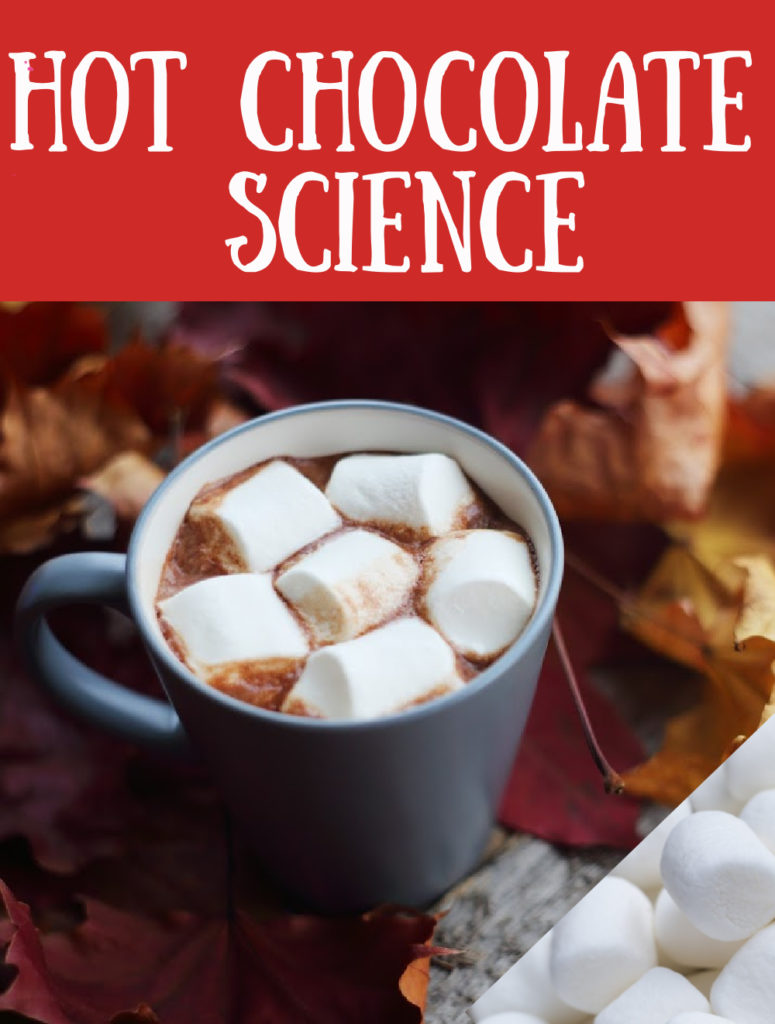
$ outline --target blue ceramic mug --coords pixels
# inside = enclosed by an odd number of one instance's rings
[[[196,749],[270,875],[304,904],[326,912],[361,910],[381,902],[426,905],[473,868],[485,847],[526,720],[547,643],[562,576],[563,548],[558,519],[544,490],[529,469],[502,444],[462,422],[424,409],[373,401],[338,401],[292,408],[245,423],[198,450],[174,470],[150,499],[132,533],[128,554],[77,553],[53,559],[35,571],[20,596],[17,612],[20,642],[28,668],[70,711],[127,739],[169,751]],[[333,722],[295,717],[250,706],[212,688],[192,674],[167,647],[155,616],[154,601],[164,561],[188,504],[203,485],[276,455],[303,457],[374,450],[447,453],[513,519],[526,529],[535,544],[540,578],[537,608],[523,633],[502,656],[460,690],[422,705],[369,722]],[[133,693],[89,669],[58,643],[46,622],[46,613],[59,606],[86,600],[130,611],[163,686],[167,702]]]

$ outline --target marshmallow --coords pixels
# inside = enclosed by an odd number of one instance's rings
[[[739,817],[755,832],[758,837],[771,852],[775,853],[775,789],[761,790],[748,801],[740,812]]]
[[[720,1017],[712,1013],[692,1011],[680,1013],[669,1020],[665,1024],[734,1024],[734,1022],[725,1017]]]
[[[708,1001],[683,975],[664,967],[654,967],[648,971],[595,1017],[595,1024],[662,1024],[672,1016],[683,1011],[706,1011],[710,1009]]]
[[[552,1024],[581,1024],[585,1017],[584,1012],[569,1006],[558,997],[553,987],[550,975],[549,962],[552,932],[548,932],[539,940],[477,1000],[471,1009],[474,1019],[481,1022],[490,1016],[503,1011],[517,1011],[533,1015]]]
[[[507,1011],[482,1019],[482,1024],[548,1024],[545,1020],[534,1015],[517,1011]]]
[[[227,574],[208,578],[185,588],[158,604],[163,620],[173,629],[193,670],[203,671],[214,666],[233,662],[303,658],[308,652],[307,639],[292,614],[274,591],[270,574]]]
[[[720,972],[719,970],[704,970],[687,975],[688,980],[708,999],[710,999],[710,993],[713,985]]]
[[[327,498],[344,515],[357,522],[370,522],[404,528],[423,536],[438,536],[463,525],[460,521],[464,509],[475,501],[475,496],[458,464],[446,455],[432,453],[419,455],[354,455],[340,459],[333,470],[326,491]]]
[[[712,773],[692,793],[689,799],[694,811],[711,810],[719,810],[734,814],[739,812],[744,802],[738,799],[731,794],[727,785],[726,771],[723,765]]]
[[[665,842],[670,832],[677,824],[692,812],[688,801],[683,801],[645,836],[637,846],[614,867],[612,874],[625,878],[642,889],[649,890],[661,887],[660,861]]]
[[[319,649],[311,655],[299,679],[287,696],[282,710],[301,712],[319,717],[355,720],[370,719],[399,710],[410,704],[452,691],[462,685],[453,651],[433,629],[416,616],[396,620],[353,640]]]
[[[335,536],[295,563],[276,580],[276,587],[311,627],[318,642],[336,642],[350,639],[383,621],[395,612],[407,598],[418,576],[416,561],[399,546],[375,533],[362,530],[349,530]]]
[[[775,719],[770,719],[748,738],[724,763],[723,767],[726,777],[726,783],[732,795],[742,802],[746,802],[759,791],[775,787]]]
[[[650,902],[643,892],[627,880],[609,875],[598,883],[553,929],[550,956],[550,974],[556,991],[563,1001],[588,1013],[598,1013],[637,980],[643,973],[656,965],[657,959],[653,929],[653,910]]]
[[[744,940],[730,941],[720,941],[709,937],[699,930],[694,925],[678,906],[667,891],[663,889],[658,896],[655,907],[655,933],[659,949],[676,964],[683,967],[714,968],[724,966],[732,955],[742,946]]]
[[[731,1019],[737,1024],[772,1024],[775,1014],[775,925],[771,925],[752,937],[730,960],[720,973],[711,990],[711,1005],[714,1013]]]
[[[546,1020],[548,1024],[581,1024],[586,1015],[560,1000],[553,988],[549,967],[550,950],[552,933],[548,932],[540,939],[479,998],[471,1009],[474,1019],[481,1022],[489,1016],[504,1011],[517,1011],[533,1015]]]
[[[712,938],[724,941],[745,939],[775,917],[775,857],[744,822],[723,811],[700,811],[678,823],[667,838],[660,863],[665,887],[679,907],[700,931]]]
[[[213,549],[215,558],[229,570],[247,569],[258,572],[270,569],[298,550],[338,527],[342,521],[320,490],[300,472],[280,459],[269,463],[243,481],[226,490],[204,495],[193,502],[189,511],[190,520],[199,526],[205,538],[204,547]]]
[[[425,607],[429,619],[451,644],[465,654],[475,657],[491,657],[504,649],[522,632],[533,611],[536,599],[536,580],[527,543],[516,534],[494,530],[472,530],[455,533],[434,542],[425,553],[425,577],[429,582],[425,597]]]

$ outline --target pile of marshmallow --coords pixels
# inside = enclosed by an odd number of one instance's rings
[[[303,671],[285,699],[282,710],[327,718],[368,720],[462,687],[456,653],[478,661],[491,660],[515,639],[531,616],[536,598],[536,583],[527,542],[514,532],[458,529],[476,496],[456,461],[443,454],[353,455],[338,459],[324,492],[288,462],[277,458],[225,488],[208,489],[191,503],[187,518],[197,526],[203,561],[223,566],[223,573],[195,583],[156,603],[162,623],[171,631],[188,667],[207,681],[225,667],[243,664],[273,666],[304,661]],[[400,542],[423,541],[421,560]]]
[[[775,718],[766,723],[550,931],[477,1001],[471,1012],[480,1024],[710,1024],[774,1024],[775,1012]]]

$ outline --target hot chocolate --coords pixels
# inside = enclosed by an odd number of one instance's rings
[[[161,629],[178,658],[208,684],[239,699],[272,710],[321,718],[364,719],[391,713],[454,691],[481,671],[518,637],[532,614],[537,594],[536,564],[531,539],[467,478],[453,458],[440,454],[398,455],[362,453],[309,459],[278,457],[204,487],[192,502],[178,530],[163,571],[156,602]]]

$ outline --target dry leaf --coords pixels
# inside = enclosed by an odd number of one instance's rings
[[[762,556],[740,557],[734,560],[734,565],[746,573],[741,611],[735,626],[734,636],[736,647],[743,648],[753,638],[762,638],[775,644],[775,570],[770,560]],[[772,654],[775,658],[775,647]]]
[[[239,909],[210,921],[182,911],[160,921],[87,900],[85,921],[70,933],[38,933],[27,909],[1,881],[0,894],[12,923],[6,963],[16,968],[16,976],[0,999],[0,1009],[24,1013],[45,1024],[101,1024],[116,1019],[137,1024],[158,1018],[164,1024],[220,1024],[228,1020],[254,1024],[419,1024],[424,993],[416,984],[423,972],[417,971],[407,999],[399,987],[408,965],[433,951],[427,946],[437,921],[432,916],[416,913],[378,912],[359,918],[325,919],[290,915],[261,923]]]
[[[131,451],[122,453],[112,458],[96,472],[78,481],[79,486],[106,499],[119,517],[131,521],[136,518],[152,494],[164,479],[166,474],[154,463],[140,452]]]
[[[149,431],[132,412],[113,408],[95,380],[85,388],[68,380],[50,389],[10,387],[0,419],[0,537],[6,542],[2,550],[27,551],[51,534],[64,511],[63,501],[70,493],[77,479],[96,470],[112,455],[128,448],[146,449],[151,439]]]
[[[603,379],[592,385],[590,395],[600,407],[586,407],[574,401],[562,401],[547,411],[531,450],[530,463],[546,485],[561,515],[569,517],[660,520],[668,516],[697,516],[702,512],[718,468],[726,404],[725,363],[727,317],[724,305],[717,303],[687,303],[652,337],[614,336],[613,341],[632,361],[629,377],[608,385]]]
[[[762,709],[773,688],[772,662],[775,655],[774,643],[756,631],[767,626],[775,594],[775,575],[768,564],[756,559],[738,559],[722,576],[714,574],[686,547],[672,547],[663,556],[637,598],[623,603],[622,616],[624,627],[652,649],[700,673],[699,696],[694,705],[668,722],[661,748],[650,760],[625,775],[627,790],[634,795],[671,803],[681,802],[722,761],[735,736],[751,734],[761,720]],[[735,572],[740,586],[732,588],[727,581]]]

